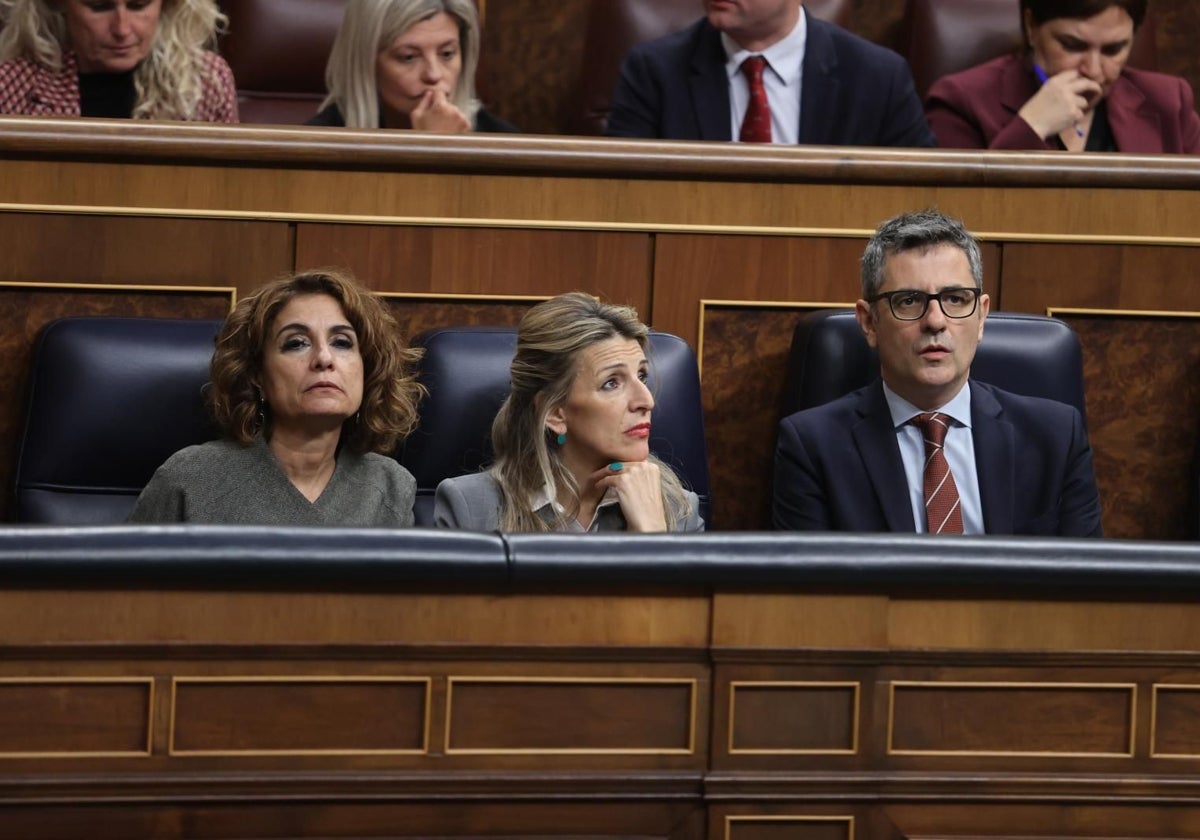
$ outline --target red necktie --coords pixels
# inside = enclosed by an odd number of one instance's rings
[[[767,64],[766,59],[761,56],[751,56],[744,61],[740,68],[748,80],[750,97],[748,105],[741,128],[739,138],[743,142],[772,143],[771,115],[766,91],[763,82],[763,72]]]
[[[943,450],[943,444],[950,420],[948,416],[938,413],[923,413],[913,418],[910,422],[922,431],[925,447],[925,461],[923,486],[927,520],[927,533],[942,533],[962,534],[963,526],[959,494]]]

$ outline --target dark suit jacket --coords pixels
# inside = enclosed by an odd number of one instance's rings
[[[807,14],[807,41],[803,60],[799,141],[805,144],[927,147],[935,142],[923,114],[907,64],[899,55]],[[607,133],[616,136],[669,139],[731,141],[730,104],[725,54],[718,31],[703,18],[684,31],[635,46],[624,61],[607,124]]]
[[[1024,57],[1006,56],[941,79],[932,86],[925,102],[926,112],[940,146],[948,148],[1026,150],[1058,149],[1056,144],[1041,139],[1017,113],[1039,88],[1037,81]],[[1192,88],[1183,78],[1126,67],[1111,89],[1107,99],[1108,120],[1119,151],[1134,153],[1200,153],[1200,119],[1195,111]]]
[[[914,532],[915,526],[900,451],[880,379],[871,385],[832,402],[791,415],[781,422],[776,454],[773,521],[776,528],[788,530],[879,532]],[[972,429],[985,532],[989,534],[1022,535],[1101,536],[1099,497],[1093,471],[1091,450],[1080,413],[1074,407],[1049,400],[1014,394],[971,380]]]

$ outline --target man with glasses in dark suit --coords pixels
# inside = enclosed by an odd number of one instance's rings
[[[1100,507],[1090,448],[1080,411],[1061,402],[1017,395],[970,379],[970,367],[983,332],[990,302],[982,290],[982,262],[977,241],[958,221],[932,210],[900,215],[880,225],[861,258],[862,293],[855,314],[869,344],[878,351],[882,376],[871,385],[832,402],[791,415],[782,421],[776,451],[773,522],[776,528],[788,530],[1100,536]]]

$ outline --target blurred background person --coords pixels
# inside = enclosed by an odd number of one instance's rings
[[[476,97],[475,79],[480,47],[480,23],[474,0],[349,0],[325,70],[328,94],[319,113],[307,124],[364,128],[392,128],[457,133],[471,131],[514,132],[518,129],[483,109]]]
[[[926,113],[940,145],[947,148],[1092,151],[1194,154],[1200,152],[1200,126],[1190,85],[1183,78],[1126,67],[1135,34],[1146,16],[1147,0],[1021,0],[1020,7],[1026,47],[1023,54],[1002,57],[939,80],[932,86],[926,99]]]
[[[238,121],[235,81],[228,64],[211,49],[227,21],[214,0],[0,0],[0,113],[15,114],[202,121],[234,123]]]
[[[493,424],[494,465],[485,472],[443,480],[435,492],[435,526],[472,530],[537,531],[703,531],[697,495],[684,489],[673,471],[650,453],[649,442],[654,398],[648,387],[647,329],[630,307],[605,304],[582,292],[571,292],[533,306],[521,320],[511,372],[511,390]]]
[[[403,347],[396,322],[379,299],[345,275],[330,271],[310,271],[268,284],[240,302],[219,331],[206,400],[225,437],[178,451],[159,468],[135,504],[129,522],[185,522],[277,525],[412,526],[415,478],[388,455],[415,426],[417,403],[422,392],[410,370],[421,351]]]

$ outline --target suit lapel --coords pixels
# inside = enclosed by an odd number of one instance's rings
[[[805,12],[807,32],[803,64],[801,90],[801,110],[798,136],[800,144],[828,144],[834,132],[835,122],[844,118],[837,111],[836,104],[839,99],[841,82],[837,69],[837,59],[829,29],[832,25],[818,20]]]
[[[1012,534],[1014,527],[1014,481],[1015,457],[1012,425],[1003,419],[1003,410],[988,388],[973,381],[969,384],[971,388],[972,437],[977,468],[985,534]]]
[[[1109,94],[1107,113],[1110,126],[1118,149],[1123,152],[1148,153],[1162,153],[1164,149],[1160,115],[1146,101],[1144,94],[1124,76],[1119,76]]]
[[[1000,82],[998,100],[1001,106],[1010,114],[1015,116],[1028,100],[1038,91],[1027,59],[1010,62],[1003,70]]]
[[[869,481],[883,513],[887,530],[894,532],[915,532],[915,526],[904,469],[889,408],[883,392],[881,380],[877,380],[864,391],[859,410],[860,418],[851,431]]]
[[[702,19],[692,54],[688,81],[689,91],[699,130],[699,139],[714,141],[732,141],[729,90],[729,85],[725,67],[727,59],[718,31]]]

